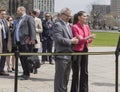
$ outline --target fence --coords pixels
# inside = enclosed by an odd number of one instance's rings
[[[51,56],[58,55],[114,55],[115,53],[115,59],[116,57],[115,64],[115,92],[118,92],[118,70],[119,66],[118,68],[118,62],[119,54],[120,54],[119,50],[114,51],[116,52],[112,51],[104,52],[94,52],[80,53],[21,53],[18,51],[14,52],[16,53],[11,53],[7,54],[9,53],[0,54],[2,56],[6,56],[15,55],[16,59],[15,67],[16,67],[15,73],[14,84],[14,92],[18,92],[18,59],[20,55],[40,55],[38,56],[45,55],[53,55]]]
[[[119,68],[118,70],[119,66],[118,68],[119,63],[118,60],[119,62],[118,58],[119,60],[120,50],[120,38],[119,36],[118,44],[116,50],[117,51],[113,51],[109,52],[111,51],[107,52],[94,52],[80,53],[21,53],[17,50],[15,53],[11,53],[7,54],[9,53],[1,54],[0,55],[1,56],[8,56],[15,55],[16,60],[15,67],[16,67],[15,70],[14,87],[14,92],[17,92],[18,88],[18,59],[20,55],[40,55],[38,56],[43,55],[53,55],[51,56],[58,55],[115,55],[115,92],[118,92],[118,82],[119,84],[118,79],[118,72]]]

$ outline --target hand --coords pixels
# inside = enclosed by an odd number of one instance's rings
[[[35,40],[31,40],[31,44],[35,44]]]
[[[92,37],[92,39],[96,37],[96,35],[95,34],[91,34],[90,37],[91,39]]]
[[[35,44],[35,40],[30,40],[29,44]]]
[[[79,34],[76,38],[80,40],[80,39],[84,38],[80,35]]]
[[[25,43],[28,44],[35,44],[35,40],[31,39],[29,38],[31,37],[25,37]]]
[[[25,43],[28,44],[30,43],[30,37],[25,37]]]
[[[71,43],[73,44],[77,44],[79,41],[80,40],[75,37],[71,39]]]
[[[95,34],[91,34],[91,35],[86,37],[85,39],[86,41],[91,38],[92,39],[96,37],[96,35]]]

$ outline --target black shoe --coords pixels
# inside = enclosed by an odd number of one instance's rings
[[[33,68],[31,68],[30,71],[30,73],[33,73]]]
[[[11,70],[12,68],[12,71],[16,71],[15,70],[12,66]]]
[[[5,72],[0,72],[0,75],[5,76],[9,76],[9,74]]]
[[[53,62],[49,62],[49,64],[54,65],[54,63]]]
[[[37,69],[35,67],[33,70],[34,75],[35,74],[37,74]]]
[[[20,80],[28,80],[30,77],[26,75],[22,75],[20,78]]]

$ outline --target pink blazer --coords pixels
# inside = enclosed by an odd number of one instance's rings
[[[85,42],[85,37],[89,36],[91,33],[90,34],[90,29],[88,25],[85,25],[81,26],[79,22],[77,23],[76,24],[72,26],[73,36],[76,37],[80,35],[82,38],[83,39],[80,39],[78,44],[76,44],[73,48],[73,50],[78,51],[83,51],[84,47],[84,45],[85,43],[88,49],[88,43],[91,43],[92,41],[92,39],[90,39],[86,41]]]

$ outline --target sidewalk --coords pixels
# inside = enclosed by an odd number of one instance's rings
[[[115,56],[113,55],[90,55],[89,58],[89,92],[115,92]],[[40,69],[38,70],[38,74],[31,74],[31,78],[28,80],[18,80],[18,92],[54,92],[54,72],[55,66],[47,63],[43,65],[42,65]],[[0,76],[0,92],[14,92],[14,73],[10,73],[10,76],[8,77]],[[114,47],[90,47],[89,49],[90,52],[105,51],[115,51],[116,48]],[[71,71],[70,78],[68,88],[68,92],[70,92],[70,88],[72,76],[72,72]],[[19,75],[23,74],[22,73],[22,70],[20,64],[19,66]],[[119,79],[120,81],[120,77],[119,75]],[[120,84],[119,82],[119,88],[120,86]],[[120,88],[119,89],[119,92],[120,92]],[[120,62],[119,64],[120,67]],[[119,73],[120,75],[120,70]],[[120,61],[120,57],[119,60]],[[6,68],[5,69],[6,71]]]

